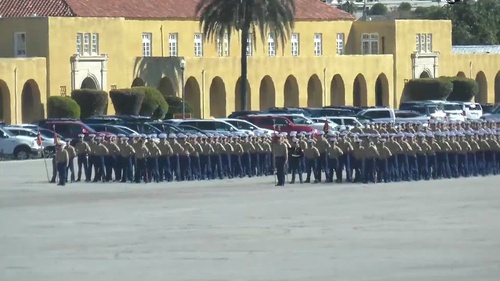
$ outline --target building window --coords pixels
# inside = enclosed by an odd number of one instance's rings
[[[298,33],[293,33],[291,37],[291,48],[292,56],[299,56],[300,52],[300,37]]]
[[[420,53],[420,34],[416,34],[416,49],[415,49],[417,53]]]
[[[427,34],[426,37],[426,52],[432,52],[432,34]]]
[[[76,40],[76,52],[78,55],[82,55],[83,53],[82,45],[83,35],[82,33],[77,33]]]
[[[15,33],[14,34],[14,47],[15,57],[26,57],[26,33],[22,32],[17,32]]]
[[[194,53],[195,57],[202,57],[203,55],[203,35],[199,33],[196,33],[194,37]]]
[[[98,55],[99,53],[99,35],[96,33],[92,33],[91,36],[91,54],[94,55]]]
[[[314,34],[314,55],[317,56],[321,56],[322,54],[322,35],[321,33],[318,33]]]
[[[342,55],[344,52],[344,33],[337,33],[336,44],[336,51],[338,55]]]
[[[90,33],[84,33],[83,40],[83,55],[85,56],[89,56],[90,54]]]
[[[276,56],[276,45],[275,34],[273,33],[269,33],[268,38],[268,56],[272,57]]]
[[[420,52],[422,53],[426,52],[426,38],[425,34],[421,34],[420,37]]]
[[[376,32],[371,34],[362,34],[362,54],[379,54],[379,36]]]
[[[170,33],[169,36],[169,53],[171,57],[177,57],[178,55],[178,34],[176,33]]]
[[[217,46],[218,56],[221,57],[223,56],[228,57],[230,53],[230,47],[229,38],[228,34],[225,34],[222,40],[219,37],[217,40]]]
[[[254,55],[253,54],[253,40],[252,42],[253,34],[251,33],[248,34],[247,43],[247,54],[245,55],[250,56]]]
[[[142,53],[143,57],[151,57],[152,53],[151,43],[152,39],[152,33],[143,33],[142,36]]]

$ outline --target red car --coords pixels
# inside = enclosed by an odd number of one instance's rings
[[[51,130],[55,130],[56,133],[60,135],[66,139],[77,139],[79,134],[85,134],[83,135],[94,134],[111,134],[108,132],[97,132],[82,122],[77,120],[52,119],[48,119],[39,123],[38,125],[43,128]]]
[[[310,126],[302,125],[298,125],[294,124],[291,120],[287,118],[282,116],[270,115],[248,115],[240,117],[240,118],[248,121],[259,127],[272,130],[276,129],[282,132],[286,132],[288,133],[293,131],[300,132],[311,132],[315,133],[316,130]],[[279,127],[279,129],[276,128]]]

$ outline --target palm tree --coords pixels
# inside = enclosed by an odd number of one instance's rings
[[[232,32],[236,31],[241,32],[241,67],[240,88],[241,110],[246,110],[247,84],[247,56],[248,38],[251,30],[255,38],[255,30],[258,30],[264,43],[267,34],[272,33],[281,43],[282,48],[294,26],[295,5],[294,0],[201,0],[196,8],[196,13],[200,15],[200,26],[206,40],[212,42],[218,39],[222,40],[226,35],[229,41]]]

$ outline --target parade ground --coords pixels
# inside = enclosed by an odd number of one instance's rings
[[[61,187],[47,183],[43,160],[0,163],[0,280],[5,281],[102,281],[178,281],[297,280],[402,281],[449,281],[498,281],[500,276],[500,176],[490,177],[388,184],[298,184],[275,187],[273,177],[158,184],[78,183]]]

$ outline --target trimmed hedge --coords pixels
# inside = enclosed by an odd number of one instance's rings
[[[453,84],[450,79],[442,78],[421,78],[419,79],[414,79],[409,81],[406,86],[408,91],[410,101],[411,100],[445,100],[449,96],[453,89]]]
[[[130,89],[118,89],[110,91],[110,97],[114,108],[117,115],[139,115],[144,98],[144,92],[136,88]]]
[[[88,89],[80,89],[72,91],[71,96],[78,104],[81,110],[81,114],[80,118],[83,119],[99,115],[105,115],[108,101],[108,94],[104,91],[100,90]]]
[[[50,96],[47,100],[47,110],[48,118],[74,118],[79,119],[81,112],[80,107],[76,101],[69,97],[59,96]]]
[[[182,98],[181,98],[174,96],[169,96],[164,98],[168,104],[169,106],[168,114],[167,112],[165,119],[172,119],[175,113],[176,114],[182,114]],[[186,114],[192,114],[193,110],[191,106],[186,102],[185,105],[185,110]]]
[[[163,119],[167,113],[169,109],[169,105],[166,101],[161,93],[157,89],[150,87],[135,87],[132,89],[136,89],[144,93],[144,97],[141,108],[139,114],[142,116],[150,116],[154,119]]]
[[[453,89],[449,96],[448,96],[447,100],[452,101],[461,101],[468,102],[472,100],[479,92],[479,85],[474,79],[458,77],[448,77],[453,84]]]

